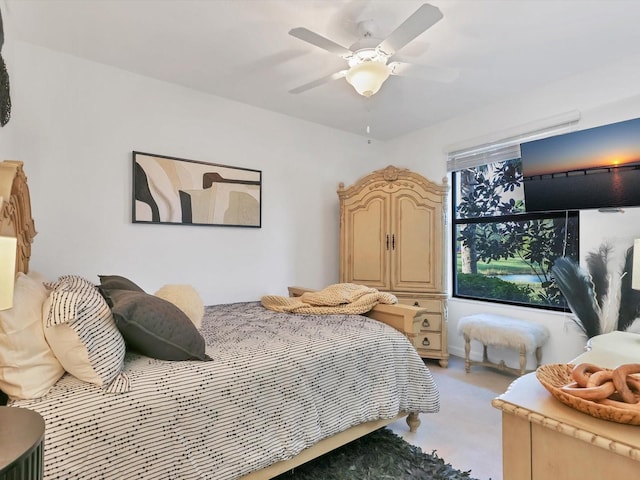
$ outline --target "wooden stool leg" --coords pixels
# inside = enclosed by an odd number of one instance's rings
[[[526,367],[526,347],[523,343],[520,347],[520,375],[524,375]]]
[[[464,334],[465,344],[465,372],[468,373],[470,372],[470,337],[466,334]]]

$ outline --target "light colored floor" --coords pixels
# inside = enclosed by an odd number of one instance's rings
[[[469,374],[464,371],[464,359],[451,356],[448,369],[441,368],[436,361],[426,361],[439,388],[441,405],[440,412],[436,414],[420,414],[422,423],[417,433],[410,433],[405,421],[401,420],[390,425],[391,429],[407,441],[420,447],[424,452],[430,453],[435,449],[437,454],[454,467],[464,471],[471,470],[471,477],[483,480],[502,480],[501,427],[501,412],[491,406],[492,399],[504,392],[517,377],[494,369],[473,365]]]

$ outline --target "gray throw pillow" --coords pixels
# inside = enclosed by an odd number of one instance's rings
[[[101,291],[110,307],[117,327],[128,345],[133,349],[144,355],[161,360],[210,360],[205,351],[205,342],[203,337],[183,311],[171,303],[161,298],[139,291],[116,289],[106,289],[102,286]]]
[[[144,290],[132,281],[125,277],[117,275],[98,275],[100,282],[100,288],[109,290],[109,289],[113,290],[117,289],[124,290],[129,290],[141,292],[144,292]]]

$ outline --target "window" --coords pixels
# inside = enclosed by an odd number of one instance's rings
[[[459,297],[559,310],[566,310],[566,302],[553,281],[551,271],[554,261],[561,256],[578,257],[579,216],[577,211],[533,213],[526,213],[525,206],[522,167],[519,155],[519,144],[516,149],[510,149],[509,155],[501,155],[499,160],[480,165],[458,168],[452,172],[453,264],[453,296]]]

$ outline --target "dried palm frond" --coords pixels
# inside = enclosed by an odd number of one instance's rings
[[[556,260],[552,269],[553,274],[557,285],[565,298],[570,308],[577,318],[573,320],[588,338],[601,334],[601,327],[599,313],[599,308],[593,286],[590,276],[581,269],[578,263],[566,257],[563,257]]]
[[[640,313],[640,291],[632,289],[633,247],[627,250],[625,257],[625,263],[623,269],[620,288],[620,303],[617,328],[618,330],[625,331],[634,321]]]
[[[9,77],[4,60],[0,53],[0,126],[5,126],[9,121],[11,113],[11,103],[10,94]],[[4,43],[4,33],[1,10],[0,13],[0,51]]]
[[[609,276],[609,294],[605,299],[601,309],[600,315],[601,333],[608,333],[617,329],[618,318],[620,303],[620,283],[621,281],[619,272]]]
[[[604,243],[599,248],[597,252],[591,252],[587,254],[586,259],[587,270],[591,276],[598,305],[601,309],[605,299],[609,292],[609,288],[608,259],[611,248],[608,244]]]
[[[10,95],[9,76],[3,59],[0,53],[0,126],[5,126],[9,122],[11,114],[11,100]]]

